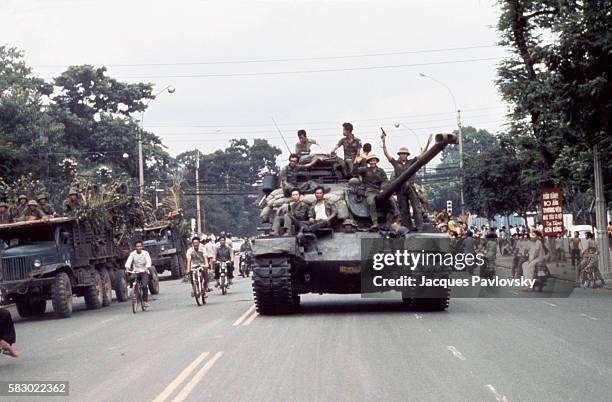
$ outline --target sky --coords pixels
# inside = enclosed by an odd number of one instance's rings
[[[150,105],[144,117],[144,128],[159,135],[172,155],[198,147],[205,154],[227,146],[230,138],[265,138],[283,150],[282,160],[289,156],[279,129],[292,150],[297,139],[296,130],[303,128],[328,152],[341,137],[342,122],[353,122],[356,137],[373,144],[373,152],[380,155],[380,126],[385,128],[391,153],[405,145],[415,154],[430,133],[449,132],[457,127],[456,110],[462,110],[462,124],[497,132],[503,129],[507,110],[495,86],[496,66],[507,51],[495,45],[499,38],[495,28],[499,11],[494,0],[401,1],[397,0],[347,1],[285,1],[183,0],[179,2],[127,0],[0,0],[0,43],[25,50],[25,59],[38,76],[50,79],[72,64],[106,65],[110,75],[125,82],[152,82],[158,90],[172,84],[175,93],[162,92]],[[434,79],[421,77],[420,72]]]

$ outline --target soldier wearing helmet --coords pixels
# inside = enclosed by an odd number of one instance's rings
[[[48,198],[46,194],[40,194],[37,198],[39,207],[44,214],[46,215],[55,217],[57,214],[53,206],[48,202]]]
[[[416,192],[412,178],[402,185],[397,193],[400,209],[402,225],[411,230],[415,229],[419,231],[423,230],[423,213],[421,207],[421,203]],[[397,151],[398,159],[393,158],[389,153],[386,146],[386,134],[382,128],[381,138],[383,146],[383,151],[385,156],[394,168],[394,177],[397,177],[420,158],[427,151],[432,139],[432,134],[429,135],[426,146],[422,149],[421,154],[414,158],[408,159],[410,152],[406,147],[402,147]],[[413,225],[411,214],[411,206],[414,217],[414,223]]]
[[[14,221],[20,218],[26,213],[27,209],[28,198],[26,195],[22,194],[18,196],[18,203],[17,205],[13,207],[13,209],[11,213],[13,221]]]
[[[21,221],[28,221],[39,220],[43,218],[44,214],[40,209],[37,202],[34,200],[30,200],[27,204],[27,208],[23,214],[16,220]]]
[[[78,190],[74,189],[70,189],[68,198],[65,200],[63,205],[64,215],[69,216],[76,216],[81,206],[79,199],[79,195]]]
[[[365,188],[365,193],[370,215],[372,222],[371,230],[377,229],[379,227],[378,214],[376,204],[376,197],[379,193],[382,187],[388,180],[387,176],[383,169],[377,166],[377,163],[381,160],[374,154],[369,154],[366,160],[368,165],[367,167],[359,167],[355,169],[355,173],[360,175],[362,178],[362,182]]]

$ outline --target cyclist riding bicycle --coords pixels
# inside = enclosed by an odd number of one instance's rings
[[[192,247],[188,249],[186,253],[187,265],[186,263],[187,271],[188,276],[191,270],[191,269],[202,268],[202,279],[204,282],[202,288],[209,292],[208,258],[205,251],[204,247],[200,245],[200,238],[195,236],[192,240]]]
[[[129,271],[128,283],[132,286],[133,282],[137,280],[142,284],[143,296],[143,305],[145,308],[149,307],[148,298],[148,281],[150,270],[152,263],[149,253],[143,249],[143,242],[139,240],[134,243],[135,250],[131,252],[125,264],[125,268],[126,272]]]
[[[226,241],[225,237],[219,237],[219,245],[216,251],[214,266],[215,271],[216,287],[220,286],[219,280],[220,278],[220,262],[227,262],[226,268],[227,267],[229,282],[230,286],[232,284],[233,274],[234,266],[233,268],[234,258],[234,254],[232,249],[226,245]]]

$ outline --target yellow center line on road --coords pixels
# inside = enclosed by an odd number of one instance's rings
[[[232,326],[238,326],[247,318],[249,314],[255,310],[255,305],[252,305],[249,309],[232,324]]]
[[[222,350],[221,352],[216,353],[193,377],[187,384],[179,394],[179,395],[174,398],[172,402],[181,402],[185,400],[206,374],[210,370],[217,360],[221,358],[223,354]]]
[[[204,352],[199,356],[182,371],[179,374],[162,392],[159,396],[155,398],[153,402],[162,402],[166,400],[175,390],[191,373],[209,354],[209,352]]]
[[[252,323],[255,318],[259,315],[256,311],[241,325],[246,326]]]

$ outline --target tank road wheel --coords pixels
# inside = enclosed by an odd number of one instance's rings
[[[151,267],[150,272],[148,286],[149,290],[151,294],[155,295],[159,293],[159,279],[157,271],[155,267]]]
[[[20,317],[25,318],[33,316],[40,315],[44,314],[46,309],[46,300],[38,298],[34,299],[27,298],[16,302],[16,306]]]
[[[107,268],[101,268],[99,271],[102,282],[103,288],[103,297],[102,306],[110,306],[112,299],[112,284],[111,280],[110,275]]]
[[[127,280],[123,271],[117,270],[114,275],[115,278],[113,286],[117,300],[120,302],[124,302],[128,300]]]
[[[263,315],[290,314],[295,312],[299,305],[300,300],[299,296],[293,293],[292,289],[290,267],[288,266],[281,266],[279,267],[256,267],[253,271],[252,281],[253,281],[254,300],[258,313]]]
[[[171,260],[170,266],[171,276],[172,279],[180,279],[181,277],[181,268],[178,256],[174,255]]]
[[[73,307],[73,303],[71,283],[69,276],[65,272],[61,272],[55,277],[55,281],[52,287],[52,301],[53,309],[59,318],[66,318],[71,316]]]
[[[94,283],[86,289],[84,295],[86,307],[89,309],[98,309],[102,306],[103,302],[103,285],[102,280],[98,271],[93,269],[93,279]]]

